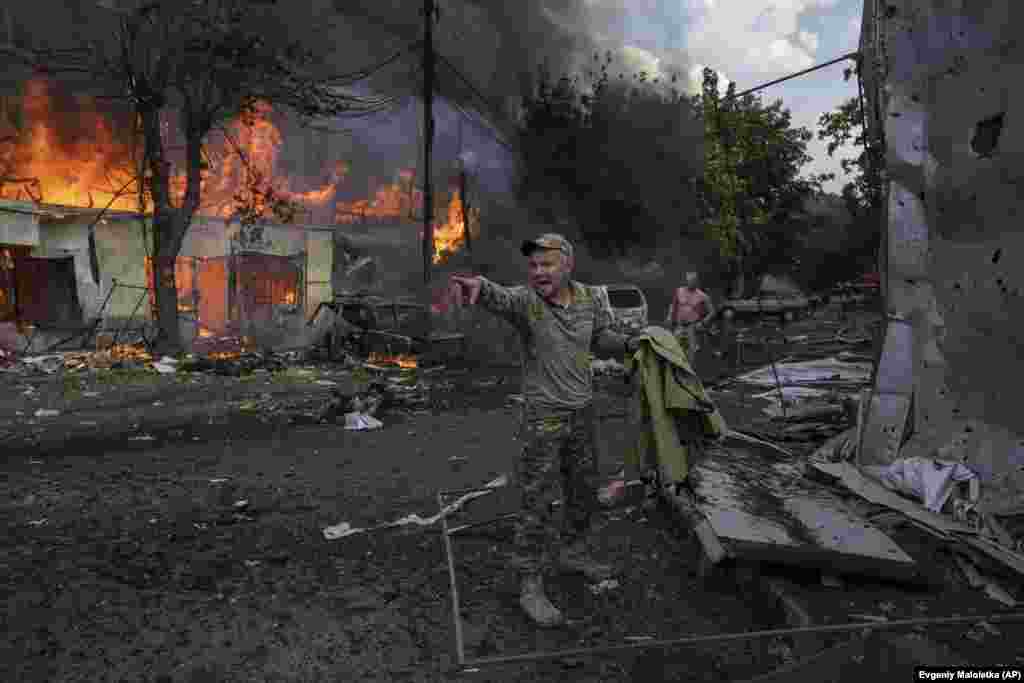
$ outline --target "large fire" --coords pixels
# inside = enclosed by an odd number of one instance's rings
[[[409,220],[423,209],[423,193],[414,186],[415,173],[407,168],[399,172],[398,181],[378,188],[373,199],[358,200],[353,202],[338,202],[336,210],[336,222],[340,224]],[[465,227],[462,198],[458,190],[452,190],[447,206],[438,206],[433,225],[434,248],[433,263],[442,263],[447,257],[463,248],[465,241]],[[479,236],[479,210],[473,206],[467,214],[472,238]]]
[[[138,210],[137,156],[128,135],[117,135],[110,114],[100,111],[89,98],[76,98],[74,116],[63,112],[45,79],[34,79],[28,82],[23,100],[23,111],[27,126],[18,133],[3,135],[5,144],[0,148],[0,198],[32,201],[70,206]],[[250,196],[254,205],[260,209],[261,193],[254,195],[249,191],[257,178],[260,191],[270,186],[278,196],[307,208],[328,205],[334,198],[337,185],[347,170],[343,163],[334,164],[319,188],[308,191],[293,190],[294,180],[279,172],[277,164],[283,135],[272,119],[272,108],[258,102],[252,115],[237,118],[225,127],[226,135],[212,135],[206,150],[208,167],[202,171],[202,205],[200,211],[205,215],[228,217],[236,210],[237,196]],[[172,176],[171,189],[180,199],[184,192],[186,179],[182,171]],[[148,201],[145,211],[153,207]]]
[[[71,206],[138,210],[138,140],[126,133],[133,129],[131,115],[102,111],[91,98],[59,96],[46,79],[39,78],[28,81],[22,103],[23,129],[0,119],[0,198]],[[416,187],[414,170],[400,170],[396,181],[378,188],[372,198],[349,202],[336,202],[337,189],[349,170],[343,162],[331,165],[319,180],[293,178],[281,172],[278,161],[284,138],[269,105],[258,102],[254,111],[227,124],[224,135],[212,134],[205,150],[207,164],[202,173],[202,211],[204,215],[228,217],[235,211],[240,196],[258,208],[266,198],[262,191],[269,187],[277,195],[309,210],[334,205],[334,219],[337,224],[413,220],[423,207],[423,194]],[[437,202],[434,223],[434,263],[440,263],[464,246],[465,237],[461,194],[453,188]],[[185,175],[178,169],[171,182],[172,195],[182,196],[185,186]],[[477,236],[479,229],[479,210],[469,211],[470,234]],[[257,177],[261,192],[250,192]],[[316,184],[316,190],[299,190]]]
[[[103,207],[111,203],[112,208],[130,210],[138,207],[132,180],[135,175],[131,143],[115,135],[110,117],[96,110],[86,98],[80,98],[75,116],[60,114],[46,80],[34,79],[27,83],[22,103],[27,126],[18,135],[5,131],[5,144],[0,147],[0,178],[0,198],[24,200],[83,207]]]

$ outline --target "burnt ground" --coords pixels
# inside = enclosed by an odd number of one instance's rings
[[[518,390],[515,367],[450,368],[435,374],[428,407],[383,414],[383,430],[353,433],[314,418],[342,374],[338,368],[312,367],[251,377],[123,375],[85,380],[2,373],[0,510],[7,531],[0,543],[0,593],[5,604],[0,679],[15,681],[432,681],[453,679],[454,645],[447,567],[437,528],[412,525],[327,540],[322,529],[345,521],[362,528],[416,513],[424,517],[437,513],[436,491],[480,485],[512,469],[519,450],[514,439],[516,410],[507,398]],[[600,513],[594,552],[621,567],[620,586],[596,593],[581,579],[559,579],[551,591],[572,620],[568,628],[544,633],[532,628],[519,613],[514,578],[508,570],[509,528],[499,523],[454,536],[468,656],[493,655],[776,627],[784,618],[740,579],[697,576],[697,548],[661,509],[634,505]],[[739,680],[769,671],[796,657],[797,642],[779,638],[501,666],[461,677],[486,681],[578,681]],[[817,618],[841,623],[856,613],[897,617],[999,610],[956,577],[939,576],[942,589],[915,590],[851,581],[838,590],[784,569],[787,580],[803,584]],[[1021,633],[1001,624],[994,631],[960,626],[917,632],[918,640],[979,662],[1012,661]],[[761,412],[740,390],[715,394],[732,427],[745,425]],[[515,507],[507,491],[467,506],[465,522],[490,519]],[[927,565],[947,551],[905,529],[892,534]],[[608,446],[603,466],[611,471],[626,434],[611,417],[602,433]],[[622,412],[623,383],[612,378],[601,382],[602,406],[607,413]],[[791,325],[786,334],[833,334],[836,324],[821,316]],[[731,372],[710,355],[699,366],[710,382]],[[850,672],[873,664],[861,654],[839,664]],[[746,356],[750,367],[767,361],[764,350]],[[53,417],[34,417],[39,407],[61,411]],[[799,350],[773,349],[773,358]]]

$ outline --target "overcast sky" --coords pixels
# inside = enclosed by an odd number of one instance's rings
[[[591,12],[617,18],[606,30],[626,43],[635,63],[655,66],[679,52],[690,62],[695,87],[703,64],[710,66],[736,82],[739,91],[827,61],[857,49],[863,0],[585,0]],[[842,76],[847,61],[761,91],[766,102],[780,97],[793,114],[794,123],[816,130],[817,117],[858,93],[855,79],[845,83]],[[808,173],[836,171],[837,181],[826,188],[837,193],[844,182],[838,159],[829,159],[824,144],[815,140],[808,150],[815,160],[804,169]]]

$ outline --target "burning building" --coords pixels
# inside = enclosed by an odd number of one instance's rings
[[[33,328],[42,347],[56,336],[87,328],[98,320],[103,327],[123,327],[130,319],[141,325],[154,318],[151,265],[152,239],[142,214],[120,211],[108,212],[99,218],[99,210],[6,201],[0,203],[0,320]],[[251,335],[258,330],[298,330],[318,302],[332,297],[333,228],[304,225],[260,225],[256,240],[237,225],[216,217],[200,216],[192,224],[175,267],[183,337],[235,334]]]
[[[413,170],[398,171],[395,182],[376,187],[367,200],[342,201],[337,195],[350,171],[339,150],[324,150],[330,145],[306,138],[313,132],[291,128],[268,107],[260,106],[253,115],[228,123],[222,139],[209,141],[202,178],[202,204],[189,229],[175,269],[184,339],[232,333],[250,336],[262,331],[285,341],[320,302],[332,298],[339,271],[353,270],[366,277],[366,254],[357,257],[337,248],[341,231],[353,234],[346,242],[373,245],[390,240],[418,250],[422,202]],[[17,98],[4,96],[0,110],[0,321],[33,329],[41,349],[57,336],[94,325],[120,326],[130,319],[142,324],[155,317],[151,262],[153,243],[146,216],[150,207],[137,194],[138,140],[132,138],[132,120],[122,112],[101,110],[94,101],[59,92],[48,82],[33,80]],[[233,217],[253,178],[266,179],[275,194],[300,208],[296,220],[288,225],[265,223],[243,227]],[[440,200],[434,227],[436,264],[464,247],[466,217],[474,234],[478,231],[479,210],[465,209],[454,183],[446,201]],[[183,191],[184,175],[172,179],[172,190]]]

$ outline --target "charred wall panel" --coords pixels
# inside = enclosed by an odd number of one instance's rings
[[[19,320],[49,328],[71,328],[82,323],[82,314],[77,295],[74,257],[53,258],[22,257],[15,259],[15,287],[16,315]]]

